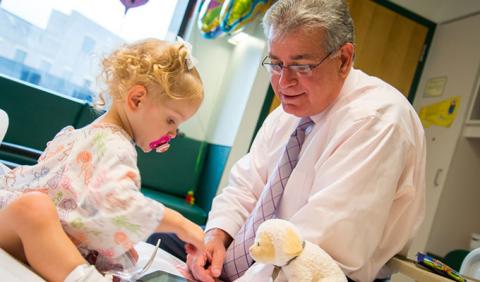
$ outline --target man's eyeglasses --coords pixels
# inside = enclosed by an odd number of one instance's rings
[[[261,65],[266,68],[266,70],[270,72],[271,74],[280,75],[283,69],[287,68],[294,73],[299,76],[311,76],[312,74],[313,69],[319,66],[320,65],[329,57],[334,53],[334,51],[330,51],[319,63],[315,64],[300,64],[284,65],[281,63],[271,63],[270,59],[267,55],[263,60]]]

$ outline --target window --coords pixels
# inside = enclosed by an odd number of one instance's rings
[[[42,60],[40,64],[40,70],[46,73],[48,73],[49,72],[52,65],[51,63],[45,60]]]
[[[85,88],[90,88],[92,84],[92,81],[88,79],[84,79],[83,86]]]
[[[24,63],[26,58],[27,54],[25,51],[18,49],[16,51],[15,49],[14,61],[18,62],[19,63]]]
[[[181,25],[177,15],[184,15],[188,0],[149,1],[142,6],[131,8],[127,11],[120,0],[73,0],[69,1],[59,0],[42,1],[34,0],[0,0],[0,37],[3,41],[0,50],[0,73],[18,79],[33,83],[61,94],[90,101],[97,88],[94,82],[99,73],[100,59],[123,43],[150,37],[173,41]]]
[[[65,68],[63,72],[62,77],[66,80],[71,80],[73,74],[73,70],[70,68]]]
[[[83,53],[87,54],[91,54],[93,52],[95,45],[95,40],[87,36],[85,36],[83,40],[82,46],[81,50],[82,48]]]
[[[21,71],[20,79],[27,82],[34,84],[39,84],[41,80],[41,75],[33,70],[27,68],[23,68]]]

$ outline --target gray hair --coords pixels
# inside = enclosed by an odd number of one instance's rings
[[[349,11],[348,6],[344,0],[279,0],[270,7],[263,19],[263,25],[265,34],[267,38],[272,37],[283,36],[292,31],[299,28],[306,29],[325,29],[326,33],[326,39],[324,47],[327,52],[331,52],[339,48],[346,43],[354,43],[354,29],[352,19]],[[270,35],[271,27],[274,33]]]

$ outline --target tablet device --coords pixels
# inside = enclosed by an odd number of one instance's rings
[[[193,282],[195,281],[191,280],[163,271],[158,270],[148,274],[138,279],[137,282]]]

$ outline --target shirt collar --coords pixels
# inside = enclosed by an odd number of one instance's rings
[[[319,123],[328,113],[333,107],[341,98],[343,96],[347,93],[354,87],[355,83],[354,84],[355,79],[354,78],[356,70],[352,67],[349,73],[346,78],[338,96],[331,105],[330,105],[318,114],[311,116],[310,117],[315,124]]]

